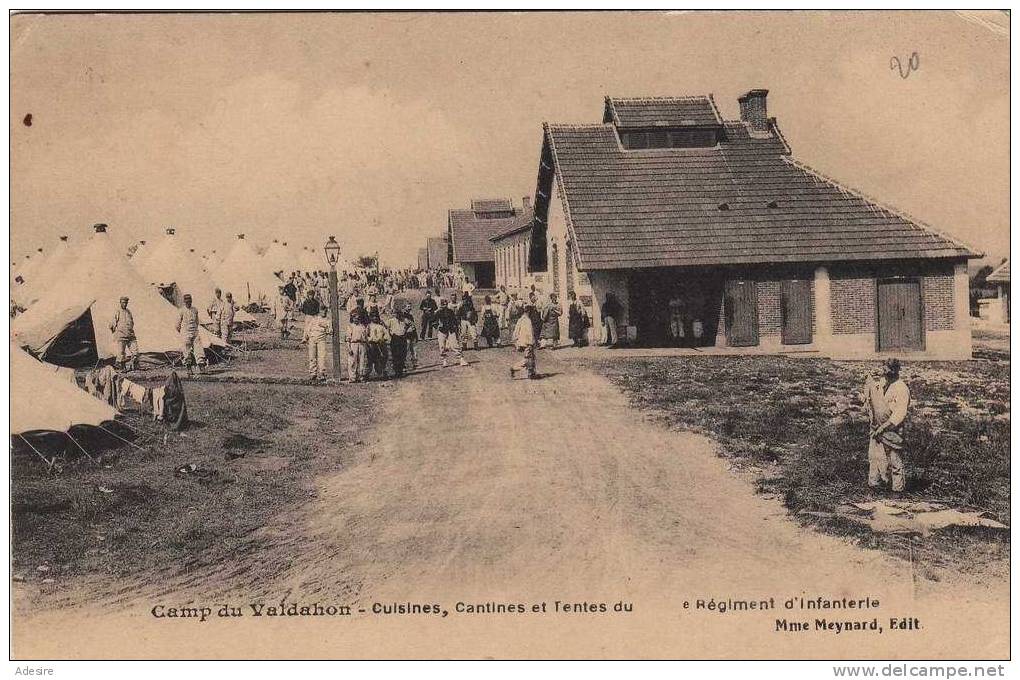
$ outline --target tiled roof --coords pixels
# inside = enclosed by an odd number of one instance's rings
[[[501,239],[509,236],[532,228],[534,217],[534,207],[528,206],[523,209],[518,211],[517,217],[515,217],[511,224],[501,231],[490,237],[490,241],[496,242]]]
[[[1010,262],[1008,259],[990,274],[989,275],[986,280],[989,282],[998,283],[1010,283]]]
[[[974,250],[889,208],[885,208],[794,161],[780,133],[752,138],[743,122],[725,122],[725,139],[715,147],[623,151],[613,125],[546,125],[544,158],[551,158],[564,195],[568,225],[574,234],[581,269],[913,258],[975,257]],[[538,194],[549,197],[554,174],[540,168]],[[539,212],[540,221],[547,214],[545,205]]]
[[[471,210],[477,213],[506,212],[513,210],[512,204],[510,200],[505,198],[498,198],[494,199],[475,199],[471,201]]]
[[[447,267],[449,263],[448,243],[447,236],[435,237],[427,239],[428,258],[429,268],[438,268]]]
[[[606,102],[603,123],[613,123],[621,128],[675,127],[696,126],[721,126],[723,122],[713,99],[709,96],[638,98],[620,98],[606,97]]]
[[[501,203],[494,209],[489,207],[497,204],[497,201],[487,200],[483,201],[473,200],[472,206],[483,206],[483,210],[453,209],[449,211],[449,231],[452,242],[453,262],[481,262],[494,261],[494,253],[490,238],[512,226],[518,218],[516,213],[509,217],[497,218],[483,217],[487,212],[498,211],[513,211],[510,200],[500,199]]]
[[[514,223],[516,217],[490,219],[486,218],[479,218],[473,210],[454,209],[449,211],[449,220],[454,262],[477,262],[494,261],[493,249],[489,239],[496,234],[504,230]]]

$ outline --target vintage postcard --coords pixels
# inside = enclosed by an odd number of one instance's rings
[[[1001,660],[1009,657],[1010,489],[1009,14],[1004,11],[523,12],[15,13],[10,16],[10,482],[12,658],[17,659],[570,659]]]

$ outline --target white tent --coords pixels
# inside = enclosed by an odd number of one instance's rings
[[[299,259],[299,267],[304,272],[313,272],[327,269],[324,257],[322,257],[310,248],[304,247],[301,252]]]
[[[213,280],[217,282],[224,293],[231,292],[235,301],[239,305],[262,301],[267,303],[275,299],[282,281],[273,273],[263,260],[246,241],[243,234],[239,234],[232,248],[225,259],[213,272]]]
[[[166,230],[166,236],[149,248],[149,255],[135,265],[144,280],[157,286],[175,284],[181,294],[190,293],[199,309],[212,298],[215,285],[210,277],[201,270],[195,258],[190,257],[176,235],[176,229],[170,228]]]
[[[152,247],[148,244],[146,240],[140,240],[135,250],[129,257],[130,262],[139,272],[143,271],[145,266],[152,251]]]
[[[76,425],[88,425],[97,426],[106,421],[113,420],[118,412],[105,402],[89,394],[58,373],[56,367],[38,361],[16,346],[10,345],[10,383],[17,390],[10,402],[10,433],[15,434],[38,431],[66,431]]]
[[[54,282],[60,279],[73,261],[75,254],[68,241],[68,235],[60,237],[57,245],[42,262],[37,265],[31,275],[31,279],[27,279],[24,283],[12,289],[12,297],[23,307],[28,308],[38,300]]]
[[[216,286],[211,277],[202,270],[198,256],[193,249],[186,249],[181,245],[175,229],[170,228],[166,230],[166,237],[152,248],[149,257],[138,265],[142,277],[149,283],[163,286],[175,283],[180,296],[186,293],[190,294],[203,322],[209,321],[205,312],[214,299]],[[254,317],[240,309],[234,319],[238,323],[254,322]]]
[[[211,275],[215,270],[223,262],[223,258],[218,253],[216,249],[214,249],[202,257],[203,270]]]
[[[16,269],[15,275],[21,277],[26,285],[31,281],[37,281],[39,277],[39,272],[44,266],[46,258],[48,255],[41,246],[35,251],[25,256],[19,268]]]
[[[296,271],[299,267],[298,260],[288,248],[286,242],[282,243],[274,239],[262,258],[271,272],[283,272],[283,276],[287,277],[292,271]]]
[[[118,348],[108,325],[118,307],[120,296],[129,296],[140,353],[164,355],[181,351],[181,341],[176,329],[178,310],[157,292],[156,288],[144,281],[126,259],[111,244],[104,225],[95,225],[96,232],[76,253],[73,263],[45,292],[33,307],[12,321],[12,337],[19,346],[27,348],[34,354],[54,363],[70,363],[90,354],[88,345],[94,341],[95,357],[101,360],[116,356]],[[199,330],[199,340],[204,347],[223,344],[221,340],[203,329]]]

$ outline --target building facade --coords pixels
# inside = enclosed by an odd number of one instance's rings
[[[606,301],[616,307],[620,338],[637,345],[736,348],[749,352],[814,352],[831,357],[862,357],[887,354],[914,354],[934,358],[970,358],[967,261],[980,253],[930,227],[864,197],[794,160],[774,118],[767,117],[765,90],[753,90],[739,99],[741,119],[724,122],[711,96],[607,100],[601,125],[545,125],[536,193],[529,268],[547,273],[555,292],[577,291],[582,300],[590,300],[594,328],[599,328]]]
[[[448,237],[446,235],[438,237],[431,237],[426,240],[427,258],[427,268],[432,269],[444,269],[449,267],[449,250]]]
[[[522,199],[523,209],[519,218],[508,227],[491,238],[495,261],[495,286],[505,286],[509,289],[526,289],[536,282],[536,276],[529,271],[528,263],[531,246],[531,238],[534,213],[530,196]]]
[[[449,257],[451,266],[479,288],[492,288],[496,286],[496,258],[491,238],[509,229],[522,221],[531,210],[530,206],[514,207],[511,199],[473,199],[469,209],[453,209],[449,210],[448,225]]]
[[[996,287],[996,298],[978,301],[981,307],[981,317],[995,323],[1010,323],[1011,314],[1010,305],[1011,292],[1010,285],[1010,262],[1008,259],[987,277],[986,281]]]

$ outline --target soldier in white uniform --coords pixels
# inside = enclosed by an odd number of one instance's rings
[[[902,436],[902,425],[907,416],[910,400],[909,389],[900,378],[900,361],[892,357],[885,362],[882,380],[878,381],[869,379],[865,386],[865,398],[871,424],[868,455],[869,462],[868,485],[874,489],[888,483],[893,492],[898,493],[904,490],[905,476],[902,458],[903,441]]]

